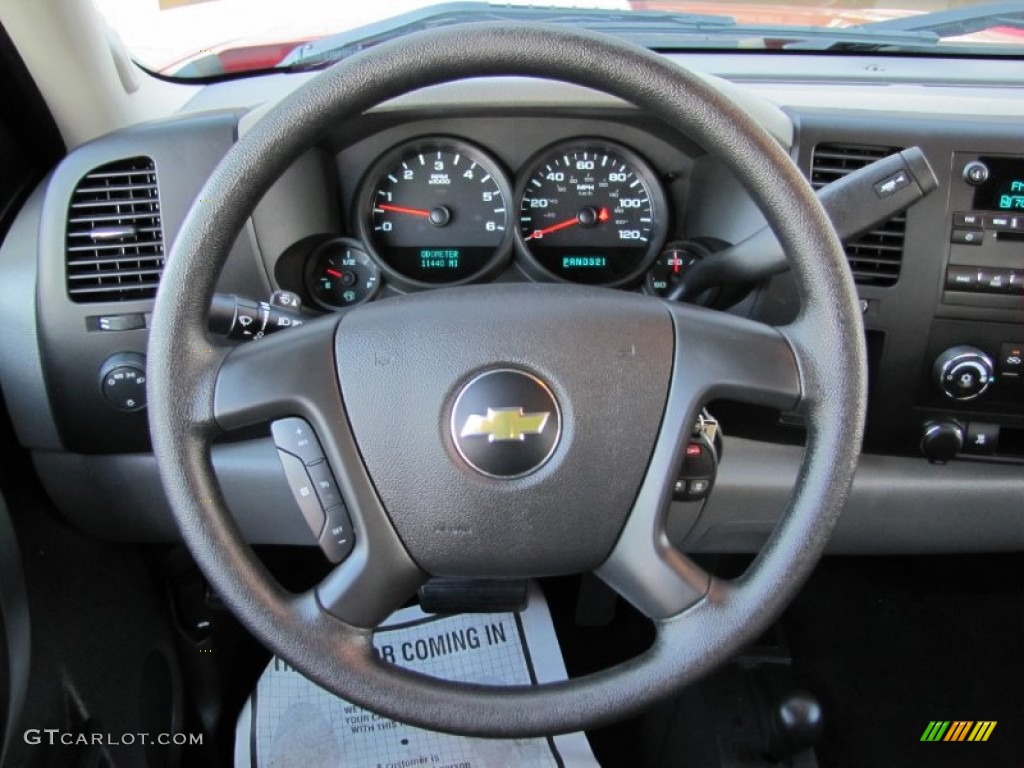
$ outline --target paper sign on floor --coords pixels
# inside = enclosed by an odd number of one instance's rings
[[[548,739],[497,740],[460,737],[418,729],[379,716],[327,693],[275,657],[269,664],[240,717],[236,733],[235,768],[417,768],[490,768],[494,766],[521,766],[581,768],[598,765],[582,732]],[[566,673],[546,602],[537,586],[532,587],[528,607],[522,613],[468,614],[446,617],[425,614],[415,607],[398,611],[375,632],[374,644],[383,659],[422,673],[451,680],[496,685],[526,685],[566,679]]]

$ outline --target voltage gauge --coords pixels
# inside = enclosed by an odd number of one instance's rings
[[[380,270],[360,242],[346,238],[336,238],[321,244],[310,256],[306,271],[306,286],[315,303],[324,308],[333,310],[347,307],[367,301],[375,296],[381,285]]]

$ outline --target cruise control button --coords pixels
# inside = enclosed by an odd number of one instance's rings
[[[966,291],[974,291],[977,287],[977,268],[973,267],[957,265],[952,265],[947,268],[946,279],[946,287],[949,290]]]
[[[953,228],[951,235],[950,242],[955,244],[976,245],[983,245],[985,234],[983,230]]]
[[[971,422],[968,426],[967,436],[964,446],[964,452],[980,455],[991,455],[995,452],[1000,430],[998,425]]]
[[[318,498],[324,508],[330,508],[343,503],[343,500],[334,477],[326,460],[307,467],[307,471],[312,481]]]
[[[304,518],[315,536],[320,536],[324,527],[325,519],[324,510],[319,501],[313,483],[301,461],[289,453],[279,449],[278,453],[290,488]]]
[[[308,465],[319,461],[324,458],[318,441],[313,430],[305,420],[293,417],[279,420],[272,423],[271,428],[272,437],[277,447],[301,459],[303,463]]]
[[[1000,348],[1000,354],[998,362],[998,374],[1005,376],[1020,376],[1024,369],[1024,343],[1003,343]]]
[[[342,504],[327,510],[327,521],[319,540],[320,546],[328,560],[336,564],[342,562],[352,551],[354,544],[354,532],[347,510]]]

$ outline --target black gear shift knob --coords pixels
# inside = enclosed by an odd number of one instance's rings
[[[792,691],[781,698],[773,709],[768,748],[768,756],[775,761],[781,761],[816,744],[823,732],[824,724],[822,709],[816,697],[805,691]]]

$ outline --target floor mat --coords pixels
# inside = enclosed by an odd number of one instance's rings
[[[821,698],[826,720],[825,738],[817,751],[823,768],[983,766],[987,768],[1022,768],[1024,764],[1024,555],[1006,555],[899,558],[829,558],[824,561],[786,615],[784,623],[793,653],[797,681]],[[922,741],[930,723],[935,722],[996,722],[986,742]]]

